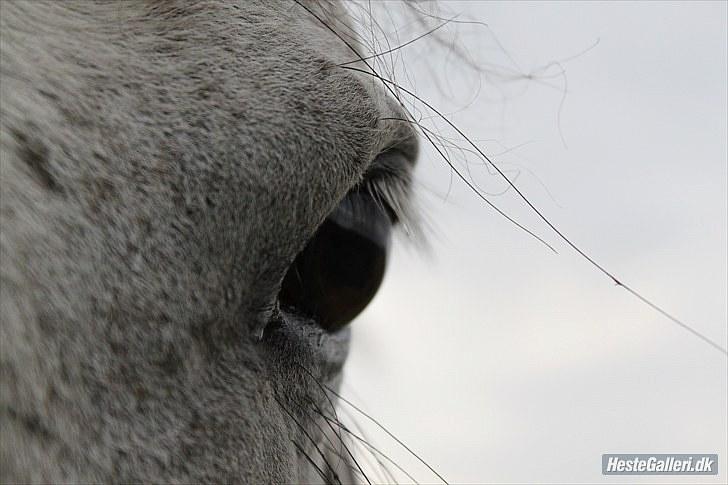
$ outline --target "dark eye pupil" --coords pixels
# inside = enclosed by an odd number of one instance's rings
[[[384,274],[391,227],[391,222],[387,213],[367,192],[351,192],[324,222],[302,252],[297,257],[284,278],[279,298],[281,306],[284,310],[295,312],[314,319],[321,327],[330,332],[338,330],[355,318],[370,302],[380,285]]]

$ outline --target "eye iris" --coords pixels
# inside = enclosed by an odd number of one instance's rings
[[[384,275],[391,225],[388,215],[366,192],[351,192],[324,222],[291,266],[284,278],[279,298],[282,308],[314,319],[321,327],[330,332],[338,330],[355,318],[369,303],[379,287]]]

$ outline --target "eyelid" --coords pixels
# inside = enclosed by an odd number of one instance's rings
[[[397,224],[406,218],[410,203],[410,192],[413,164],[409,156],[397,148],[393,148],[380,153],[374,160],[365,174],[363,180],[353,190],[359,192],[367,191],[378,205],[379,209],[387,215],[392,225]]]
[[[397,132],[397,141],[385,149],[381,151],[377,158],[385,154],[395,152],[402,155],[412,169],[416,164],[419,153],[419,148],[420,142],[416,132],[413,129],[411,123],[405,121],[391,120],[398,125],[395,129]]]
[[[395,222],[389,213],[385,216],[380,212],[384,209],[386,214],[392,210],[387,207],[383,208],[379,206],[378,202],[371,197],[363,195],[361,191],[354,191],[348,195],[328,217],[331,220],[343,228],[359,234],[364,237],[376,240],[380,242],[388,240],[391,225]]]
[[[377,156],[371,164],[364,176],[365,180],[376,180],[383,177],[396,177],[408,183],[411,178],[411,173],[415,164],[416,157],[404,150],[398,144],[398,146],[385,150]]]
[[[406,109],[400,101],[390,96],[386,95],[378,125],[386,134],[385,137],[386,141],[380,147],[379,153],[384,153],[392,150],[396,150],[402,153],[411,166],[414,166],[418,158],[420,138],[417,129],[417,122],[411,119]]]

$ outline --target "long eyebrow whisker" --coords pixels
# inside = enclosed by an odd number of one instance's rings
[[[556,254],[559,252],[550,244],[537,234],[520,223],[497,206],[475,187],[474,183],[467,179],[462,173],[443,152],[441,148],[435,143],[430,133],[423,130],[422,133],[430,144],[438,153],[441,157],[458,177],[462,181],[463,181],[472,192],[500,215],[520,229],[538,241]],[[402,119],[400,120],[418,125],[417,122]],[[349,66],[342,69],[351,69]]]
[[[402,118],[392,117],[386,117],[379,120],[390,120],[411,123],[415,124],[420,130],[425,131],[431,134],[433,138],[437,138],[439,140],[439,144],[443,149],[447,148],[451,148],[465,154],[463,153],[477,154],[475,150],[457,145],[454,141],[435,133],[430,129],[418,122],[416,122]],[[478,184],[473,181],[478,190],[484,194],[492,196],[497,196],[502,195],[512,188],[509,186],[499,193],[490,193],[481,188]],[[466,160],[464,160],[466,169],[471,179],[473,179],[469,167],[470,163]],[[484,165],[489,172],[489,174],[493,174],[489,169],[489,165]],[[501,153],[506,153],[511,150],[507,150]],[[515,147],[511,149],[516,149],[519,147]]]
[[[493,209],[510,222],[549,248],[552,252],[557,253],[556,249],[543,239],[508,215],[489,200],[481,193],[477,189],[454,165],[442,151],[439,147],[436,146],[432,139],[427,133],[422,133],[428,141],[457,175],[476,195]],[[380,76],[366,60],[362,61],[372,72],[349,66],[345,66],[340,68],[360,72],[375,77],[381,81],[383,85],[395,98],[408,115],[412,116],[397,91],[400,89],[427,106],[442,117],[440,113],[418,97],[409,91],[390,80]],[[326,28],[339,38],[351,51],[362,59],[357,50],[332,27],[308,7],[302,4],[300,0],[294,0],[297,4],[320,22]],[[447,119],[443,118],[446,122],[450,123]]]
[[[545,224],[561,239],[579,255],[603,274],[612,280],[615,285],[621,287],[645,304],[685,330],[691,333],[728,357],[728,350],[719,344],[668,312],[619,279],[611,272],[597,262],[555,226],[523,193],[484,152],[463,133],[457,126],[442,115],[433,106],[411,91],[399,85],[398,89],[418,100],[439,116],[465,140],[479,155],[483,157],[513,189],[516,193]],[[352,70],[376,77],[386,84],[395,84],[394,82],[364,70],[348,66],[341,68]],[[400,121],[418,124],[410,120],[401,119]],[[423,132],[428,139],[428,135]]]
[[[421,103],[434,112],[452,128],[489,163],[514,190],[518,195],[530,208],[552,231],[578,254],[600,272],[612,280],[615,285],[623,288],[636,298],[674,323],[703,341],[728,357],[728,350],[713,340],[671,314],[622,281],[600,264],[574,243],[552,223],[492,161],[483,151],[452,122],[429,103],[411,91],[390,80],[380,76],[367,61],[361,58],[356,50],[331,27],[325,23],[322,19],[298,0],[293,0],[313,16],[335,35],[355,54],[356,54],[372,72],[350,66],[340,67],[374,77],[381,81],[384,87],[395,97],[407,114],[411,117],[398,92],[402,91]],[[481,199],[486,201],[492,208],[496,207],[475,189],[460,173],[456,171],[460,177]],[[555,252],[553,248],[498,209],[496,210],[530,234],[540,240]],[[427,133],[422,133],[444,159],[444,154],[436,147]],[[456,170],[450,161],[445,159],[452,169]]]
[[[337,65],[338,67],[342,67],[368,60],[379,58],[401,49],[418,41],[419,40],[432,34],[455,20],[459,16],[457,15],[449,19],[447,19],[435,27],[405,42],[387,50],[357,59],[338,64]]]

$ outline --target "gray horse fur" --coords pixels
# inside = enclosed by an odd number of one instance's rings
[[[284,271],[315,230],[381,151],[405,138],[400,123],[380,119],[401,116],[376,79],[334,67],[356,57],[338,37],[293,1],[132,1],[22,2],[0,1],[1,40],[0,93],[0,287],[0,482],[195,481],[262,483],[305,482],[317,479],[314,470],[297,451],[294,441],[310,449],[301,431],[276,401],[283,399],[308,429],[312,423],[295,405],[309,395],[328,405],[301,366],[334,387],[340,378],[319,367],[307,351],[294,347],[283,353],[272,352],[256,338],[271,312]],[[308,4],[337,30],[345,28],[345,11],[334,3]]]

